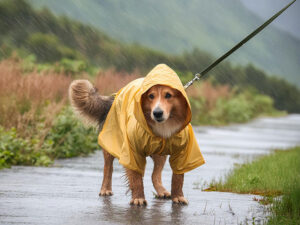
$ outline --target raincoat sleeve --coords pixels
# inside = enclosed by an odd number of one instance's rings
[[[187,126],[188,132],[188,139],[189,139],[187,147],[183,150],[170,155],[169,162],[174,174],[183,174],[200,166],[205,163],[204,159],[201,153],[199,148],[191,125],[190,124]]]

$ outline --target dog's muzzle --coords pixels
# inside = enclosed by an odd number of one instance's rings
[[[153,115],[154,119],[158,122],[160,122],[164,121],[163,115],[163,111],[159,108],[158,108],[153,111]]]

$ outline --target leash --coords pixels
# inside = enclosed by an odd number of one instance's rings
[[[295,2],[297,0],[294,0],[291,2],[285,7],[279,11],[273,16],[264,23],[259,27],[247,36],[241,41],[237,44],[231,49],[219,58],[205,69],[202,72],[198,73],[195,74],[193,79],[183,86],[186,89],[191,86],[194,82],[203,78],[210,70],[216,66],[234,52],[256,35],[266,27],[281,14]]]

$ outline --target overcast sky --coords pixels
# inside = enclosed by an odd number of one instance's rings
[[[272,23],[281,29],[282,29],[289,32],[300,39],[300,0],[298,0],[288,9],[279,17]],[[290,0],[241,0],[247,8],[258,15],[262,18],[264,19],[268,19],[270,17],[290,2],[292,1]]]

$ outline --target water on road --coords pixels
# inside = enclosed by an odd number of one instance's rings
[[[196,136],[206,161],[205,165],[185,174],[184,193],[189,201],[189,206],[173,205],[170,200],[156,200],[153,195],[154,189],[151,182],[151,173],[153,165],[151,159],[147,160],[147,169],[144,180],[145,193],[148,203],[148,207],[136,207],[128,205],[131,197],[124,182],[124,171],[116,159],[114,164],[113,185],[114,196],[109,197],[98,197],[102,179],[103,159],[101,150],[88,157],[83,157],[57,161],[52,168],[15,166],[10,169],[0,170],[0,224],[89,224],[156,224],[238,224],[251,223],[261,224],[265,219],[267,214],[262,206],[252,199],[256,196],[229,193],[209,192],[204,192],[200,189],[213,179],[217,179],[223,176],[236,164],[251,160],[257,156],[270,153],[275,148],[286,148],[300,144],[300,115],[290,115],[286,117],[259,119],[244,125],[234,125],[220,128],[210,127],[195,127]],[[163,183],[169,191],[172,172],[167,162],[163,174]]]

